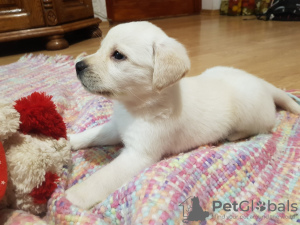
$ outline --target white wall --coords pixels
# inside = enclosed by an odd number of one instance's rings
[[[216,10],[220,9],[221,0],[202,0],[202,9],[207,10]]]
[[[94,13],[95,16],[100,18],[102,21],[106,21],[107,19],[106,2],[105,0],[92,0],[93,5]]]

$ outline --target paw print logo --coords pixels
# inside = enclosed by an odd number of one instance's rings
[[[261,211],[264,211],[266,209],[265,204],[265,202],[259,201],[257,204],[256,210],[257,209]]]

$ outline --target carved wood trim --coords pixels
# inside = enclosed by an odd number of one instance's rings
[[[44,13],[46,22],[48,26],[54,26],[58,24],[58,19],[56,13],[54,9],[53,2],[52,0],[44,0],[42,1],[43,5]]]

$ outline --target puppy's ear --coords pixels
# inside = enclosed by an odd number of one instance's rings
[[[168,37],[163,40],[154,44],[154,61],[153,84],[153,89],[160,91],[161,90],[173,84],[180,79],[189,71],[190,67],[190,61],[186,51],[185,47],[174,39]]]

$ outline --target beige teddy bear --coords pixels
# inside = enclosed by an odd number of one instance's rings
[[[11,104],[0,100],[0,148],[4,153],[0,154],[0,167],[1,171],[0,180],[0,209],[6,208],[19,209],[38,215],[45,213],[48,200],[56,188],[63,170],[63,166],[69,165],[71,157],[71,147],[66,135],[66,127],[61,116],[57,113],[56,108],[50,96],[36,92]]]

